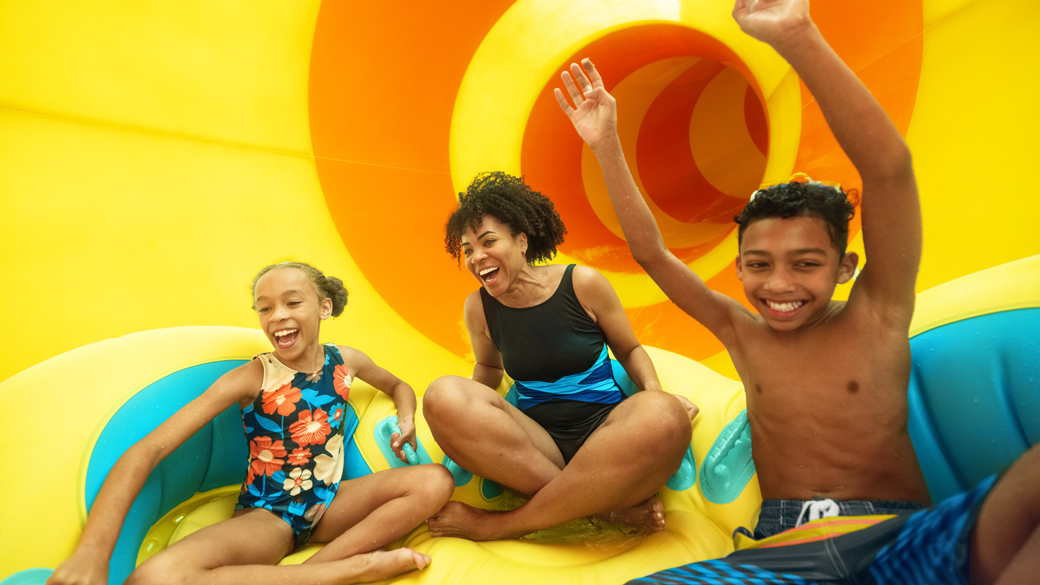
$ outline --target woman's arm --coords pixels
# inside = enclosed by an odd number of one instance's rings
[[[102,585],[107,583],[108,564],[127,514],[149,475],[156,465],[227,408],[258,392],[263,380],[263,371],[260,362],[251,361],[225,374],[200,396],[190,402],[124,453],[117,461],[108,474],[90,512],[78,545],[72,556],[58,567],[48,581],[48,585]]]
[[[492,341],[488,332],[483,306],[478,290],[467,297],[464,307],[464,316],[476,362],[472,379],[493,389],[497,389],[502,380],[504,373],[504,368],[501,355],[497,348]]]
[[[573,284],[578,300],[603,331],[607,339],[607,343],[615,357],[635,384],[642,390],[662,390],[655,368],[647,352],[636,338],[619,298],[608,280],[596,270],[588,267],[576,266],[573,272]],[[686,408],[691,419],[696,415],[699,409],[684,397],[675,395]]]
[[[365,354],[356,349],[339,345],[340,352],[349,369],[356,373],[356,377],[392,397],[398,412],[398,423],[401,433],[393,433],[391,437],[391,446],[396,455],[404,462],[408,462],[404,449],[405,443],[410,444],[413,450],[418,448],[416,439],[414,417],[416,409],[416,395],[411,386],[387,370],[379,366]]]

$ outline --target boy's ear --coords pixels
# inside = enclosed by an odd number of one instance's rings
[[[845,284],[855,275],[856,269],[859,263],[859,258],[857,253],[853,252],[847,252],[839,264],[838,278],[837,280],[838,284]]]
[[[325,320],[330,317],[333,309],[333,303],[330,298],[326,298],[321,301],[319,315],[321,320]]]
[[[736,273],[738,280],[743,281],[743,273],[742,262],[739,254],[735,259],[735,265]]]

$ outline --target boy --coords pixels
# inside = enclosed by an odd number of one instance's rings
[[[847,303],[830,300],[835,286],[854,277],[858,255],[844,252],[851,207],[840,190],[813,183],[790,183],[758,191],[739,217],[737,274],[757,315],[727,296],[709,290],[701,279],[669,251],[627,168],[616,132],[616,106],[591,62],[584,61],[587,77],[576,64],[562,76],[575,107],[556,89],[557,98],[578,132],[597,156],[616,212],[634,257],[674,303],[707,327],[727,348],[745,387],[757,471],[764,502],[755,535],[759,540],[822,516],[903,514],[929,504],[929,496],[907,429],[908,408],[906,392],[910,373],[909,327],[915,300],[915,282],[921,256],[921,215],[909,149],[878,103],[823,39],[810,18],[807,0],[737,0],[733,14],[744,32],[769,44],[794,67],[818,102],[836,138],[861,175],[864,197],[862,221],[865,247],[870,263],[860,272]],[[971,571],[974,582],[991,582],[1032,565],[1035,572],[1040,545],[1040,489],[1025,486],[1040,485],[1040,451],[1033,449],[1001,481],[978,512],[987,486],[963,502],[962,538],[951,540],[948,558],[936,561],[940,567],[953,566],[953,549],[965,544],[971,530]],[[1016,511],[1008,501],[1023,495],[1029,494]]]

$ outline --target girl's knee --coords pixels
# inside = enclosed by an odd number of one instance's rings
[[[193,581],[186,570],[184,559],[174,558],[178,556],[167,551],[163,551],[144,562],[133,571],[125,582],[128,585],[187,585]]]
[[[454,478],[451,473],[445,466],[438,464],[424,466],[429,468],[426,472],[425,480],[432,499],[437,505],[438,509],[451,498],[454,492],[455,486]]]

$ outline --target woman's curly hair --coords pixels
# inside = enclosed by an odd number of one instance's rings
[[[459,193],[459,205],[449,218],[446,225],[445,248],[457,261],[461,260],[461,237],[469,229],[477,229],[486,215],[509,227],[513,237],[521,233],[526,234],[528,245],[526,259],[528,263],[551,260],[557,253],[557,248],[564,240],[566,229],[551,200],[539,192],[533,190],[520,178],[501,172],[487,172],[477,176],[464,193]]]
[[[738,225],[738,247],[742,242],[744,233],[749,225],[757,220],[767,218],[788,218],[802,216],[816,217],[824,221],[833,246],[838,252],[840,257],[844,257],[848,241],[849,221],[855,216],[855,203],[858,199],[856,190],[851,190],[847,193],[839,186],[814,181],[803,175],[796,175],[790,182],[778,184],[756,191],[742,212],[733,218]]]

